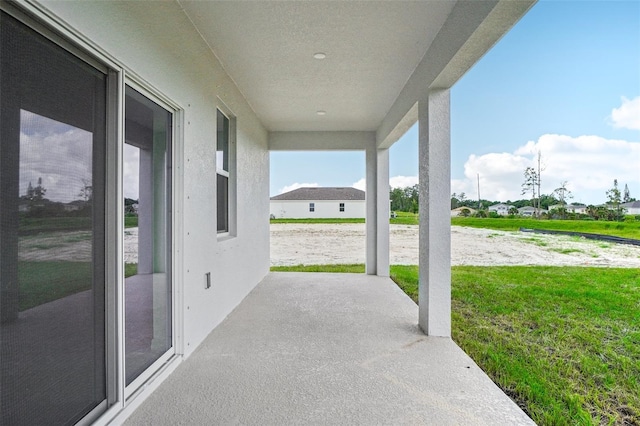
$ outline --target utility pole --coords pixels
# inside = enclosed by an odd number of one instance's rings
[[[541,185],[541,151],[538,151],[538,171],[537,175],[538,195],[538,199],[536,215],[539,217],[540,216],[541,198],[541,189],[540,191]]]

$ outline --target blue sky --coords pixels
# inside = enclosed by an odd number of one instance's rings
[[[452,192],[465,192],[468,198],[477,198],[476,177],[479,173],[482,198],[504,201],[526,198],[521,192],[524,168],[533,164],[538,150],[542,156],[542,193],[550,193],[565,180],[575,197],[570,201],[597,204],[606,201],[605,193],[617,178],[621,189],[627,184],[632,197],[640,199],[640,1],[542,1],[538,2],[520,22],[451,89],[451,154]],[[271,152],[271,196],[302,185],[363,187],[365,173],[364,152]],[[417,126],[413,127],[390,150],[391,186],[408,186],[417,182]]]

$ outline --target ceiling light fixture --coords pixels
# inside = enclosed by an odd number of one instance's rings
[[[322,110],[318,110],[317,113],[317,115],[322,116],[326,115],[326,111]]]
[[[322,52],[318,52],[313,55],[314,58],[317,59],[321,60],[326,58],[326,54]]]

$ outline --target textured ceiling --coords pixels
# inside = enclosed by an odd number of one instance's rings
[[[272,131],[310,131],[376,130],[455,5],[455,1],[345,1],[341,2],[309,1],[274,2],[270,1],[201,1],[181,0],[180,4],[267,128]],[[312,56],[318,52],[326,53],[326,60],[317,60]],[[318,110],[327,111],[325,116],[316,115]]]

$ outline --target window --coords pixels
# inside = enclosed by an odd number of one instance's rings
[[[315,203],[309,203],[309,210],[310,212],[314,212],[315,210]]]
[[[230,158],[230,132],[229,119],[219,110],[217,110],[217,138],[216,161],[217,189],[217,232],[222,233],[229,232],[229,204]]]
[[[339,203],[339,210],[340,212],[344,212],[345,210],[345,203]]]

